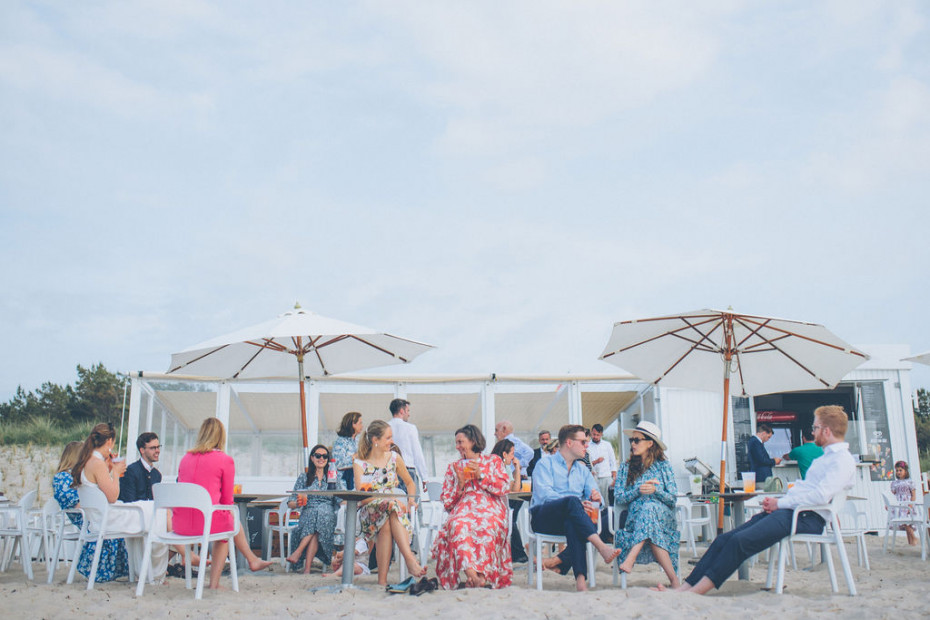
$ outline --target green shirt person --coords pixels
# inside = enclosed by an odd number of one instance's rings
[[[798,461],[797,462],[801,478],[804,479],[807,471],[813,461],[824,454],[823,449],[815,444],[813,434],[810,430],[805,429],[802,433],[802,445],[794,448],[790,452],[785,455],[785,459]]]

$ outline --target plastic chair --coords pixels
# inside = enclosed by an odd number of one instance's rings
[[[867,513],[858,509],[853,501],[847,501],[844,510],[841,521],[841,534],[843,538],[854,538],[857,546],[857,561],[859,566],[863,566],[866,570],[870,570],[865,534],[868,530],[868,517]]]
[[[55,498],[51,498],[46,501],[41,510],[33,511],[27,526],[27,534],[28,544],[32,557],[43,557],[48,571],[52,562],[51,551],[58,529],[56,519],[61,510]]]
[[[168,510],[176,508],[190,508],[203,513],[204,523],[203,533],[195,535],[183,535],[161,530],[160,526],[165,523],[153,518],[153,525],[145,540],[144,551],[136,593],[137,598],[143,595],[146,572],[151,569],[152,543],[159,542],[171,545],[184,545],[184,550],[186,588],[191,589],[191,555],[187,545],[200,545],[200,563],[195,594],[195,599],[199,601],[202,597],[206,568],[206,550],[210,542],[225,540],[228,545],[227,551],[229,558],[232,590],[239,591],[234,538],[240,529],[237,505],[213,505],[208,491],[200,485],[191,483],[160,483],[153,485],[154,515],[160,510]],[[222,510],[232,513],[234,527],[231,531],[211,533],[213,514]],[[221,558],[214,557],[212,562],[220,562]]]
[[[287,551],[288,547],[285,546],[285,536],[290,540],[291,519],[290,521],[291,511],[287,504],[289,500],[285,498],[281,502],[276,510],[266,510],[263,515],[263,524],[264,540],[268,540],[264,555],[264,560],[271,560],[272,537],[276,532],[278,536],[280,557],[282,566],[287,567],[286,559],[288,555]],[[271,523],[273,515],[276,515],[276,523]]]
[[[526,510],[527,516],[524,522],[526,530],[526,540],[528,544],[529,557],[527,574],[528,584],[532,585],[534,568],[536,573],[537,590],[542,590],[542,556],[543,546],[547,544],[567,544],[567,537],[558,535],[538,533],[533,531],[529,514],[529,510]],[[596,587],[595,568],[595,550],[591,542],[586,542],[587,576],[588,584],[590,588]],[[600,532],[600,512],[599,513],[596,531]]]
[[[891,533],[891,546],[894,550],[898,530],[900,526],[908,525],[915,529],[920,539],[921,549],[921,560],[927,560],[927,514],[924,508],[924,501],[899,501],[891,497],[886,493],[881,493],[887,513],[886,527],[883,542],[883,551],[887,551],[888,534]]]
[[[33,490],[26,493],[16,505],[0,507],[0,540],[6,546],[0,566],[0,572],[5,572],[13,558],[18,553],[19,560],[28,579],[33,580],[31,545],[29,543],[30,534],[28,529],[30,516],[35,500],[37,492]]]
[[[677,506],[681,521],[681,525],[687,544],[690,549],[693,557],[697,555],[696,542],[696,537],[694,532],[694,528],[701,528],[702,531],[705,526],[710,526],[712,522],[712,517],[709,503],[695,502],[686,497],[677,499]],[[700,515],[696,515],[695,512],[700,512]]]
[[[83,523],[84,513],[80,508],[71,508],[73,509],[61,510],[54,516],[54,524],[56,528],[55,539],[55,546],[54,551],[51,556],[51,563],[48,569],[48,574],[47,583],[52,584],[58,563],[64,553],[65,560],[69,558],[73,555],[73,550],[70,555],[67,549],[63,549],[64,543],[78,544],[80,537],[80,529],[72,523],[70,516],[78,517]]]
[[[814,506],[798,506],[793,511],[790,534],[773,546],[778,555],[778,574],[775,590],[776,594],[782,594],[784,587],[784,574],[790,545],[796,542],[819,544],[828,568],[833,593],[839,592],[832,556],[827,546],[832,545],[836,547],[850,595],[854,597],[857,593],[854,579],[843,541],[838,517],[838,513],[842,511],[846,501],[846,492],[843,491],[834,496],[830,504]],[[823,534],[800,534],[796,533],[798,516],[801,512],[809,510],[828,511],[828,519]],[[766,587],[771,589],[775,563],[770,561],[767,576]]]
[[[83,484],[78,487],[79,502],[84,516],[70,570],[66,583],[73,583],[81,552],[85,543],[92,542],[96,543],[90,572],[88,576],[87,590],[93,589],[95,582],[104,540],[117,539],[144,539],[146,532],[145,513],[141,506],[133,504],[110,504],[102,491],[97,488]],[[111,523],[111,517],[121,518],[126,513],[135,516],[133,525],[119,527]],[[131,546],[127,544],[127,551],[130,555],[129,560],[129,571],[130,581],[134,579],[135,565]]]

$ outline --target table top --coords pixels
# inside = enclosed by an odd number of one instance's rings
[[[531,492],[518,491],[514,492],[508,492],[508,498],[516,500],[529,501],[532,496]]]
[[[308,489],[304,490],[298,489],[290,492],[302,493],[307,495],[328,496],[333,496],[345,500],[361,500],[371,498],[398,497],[407,497],[407,493],[388,493],[369,491],[347,490],[342,489],[328,490],[312,490]]]

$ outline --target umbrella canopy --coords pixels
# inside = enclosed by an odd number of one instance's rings
[[[249,379],[291,377],[296,374],[300,383],[301,424],[305,451],[307,446],[306,409],[303,380],[308,376],[322,376],[408,362],[433,346],[361,326],[321,316],[303,309],[297,304],[295,308],[269,321],[209,340],[172,355],[169,373],[180,373],[223,378]]]
[[[722,442],[726,442],[729,396],[731,392],[743,395],[756,395],[782,391],[832,388],[850,371],[868,359],[868,355],[855,349],[821,325],[791,320],[740,314],[731,310],[701,310],[674,315],[615,323],[611,336],[600,358],[657,385],[724,392]],[[722,448],[720,470],[721,493],[725,489],[725,452]],[[721,502],[719,523],[723,523]]]
[[[930,351],[928,351],[917,355],[905,358],[904,357],[904,361],[908,361],[915,362],[927,365],[930,365]]]

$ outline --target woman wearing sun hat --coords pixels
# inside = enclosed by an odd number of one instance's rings
[[[654,424],[647,421],[640,421],[635,428],[622,431],[629,437],[631,451],[630,458],[619,466],[615,484],[615,509],[619,511],[625,505],[627,513],[626,521],[615,533],[615,546],[620,549],[620,570],[630,573],[635,563],[645,564],[655,561],[661,566],[668,578],[672,587],[677,587],[679,583],[677,573],[680,533],[677,528],[675,513],[677,489],[673,470],[664,453],[666,446],[661,439],[661,430]]]

